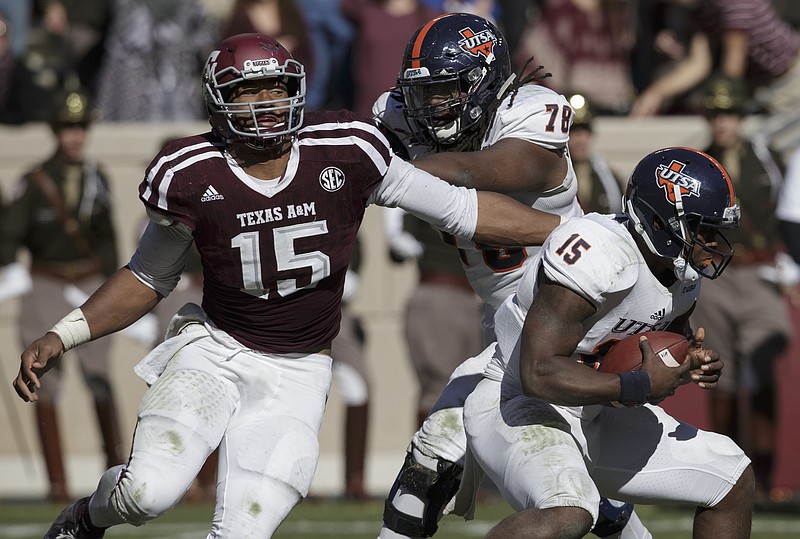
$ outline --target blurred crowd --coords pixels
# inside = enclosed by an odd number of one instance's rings
[[[218,40],[238,32],[257,31],[276,36],[306,66],[309,77],[308,104],[310,109],[348,108],[368,113],[374,99],[395,82],[401,55],[409,35],[433,16],[448,11],[466,11],[494,20],[506,35],[517,70],[531,58],[553,75],[542,83],[562,93],[577,92],[590,99],[597,115],[636,116],[701,113],[705,82],[720,75],[736,81],[747,95],[749,112],[788,111],[798,98],[800,35],[797,30],[800,17],[789,0],[463,0],[229,0],[222,2],[199,0],[0,0],[0,123],[17,124],[46,120],[48,97],[64,90],[86,89],[104,121],[166,121],[204,118],[203,106],[196,85],[184,82],[196,80],[207,53]]]

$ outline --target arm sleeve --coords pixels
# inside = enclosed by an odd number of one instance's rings
[[[175,288],[185,266],[192,244],[191,230],[185,224],[177,224],[166,226],[150,221],[140,240],[139,246],[129,262],[128,267],[139,281],[153,289],[162,296],[167,296]]]
[[[369,202],[388,207],[399,207],[427,222],[438,229],[459,237],[472,239],[476,230],[478,215],[478,203],[476,190],[451,185],[395,156],[391,161],[387,172],[377,189],[372,193]]]

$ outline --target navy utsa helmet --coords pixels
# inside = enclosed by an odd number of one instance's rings
[[[245,142],[257,147],[273,146],[283,141],[285,136],[299,129],[303,121],[306,88],[304,66],[292,58],[291,54],[274,38],[258,33],[236,35],[223,40],[209,56],[204,69],[203,80],[203,92],[211,126],[226,142]],[[287,85],[289,99],[275,99],[241,104],[233,103],[231,98],[236,87],[250,81],[271,78],[276,77]],[[283,121],[266,124],[260,119],[278,114],[284,117]]]
[[[670,147],[650,153],[637,164],[630,177],[623,201],[624,210],[632,222],[637,233],[641,235],[650,251],[658,256],[673,259],[675,274],[680,280],[695,280],[700,276],[713,279],[721,275],[733,255],[733,246],[720,230],[738,226],[739,208],[735,201],[734,189],[729,175],[715,159],[704,153],[690,148]],[[696,245],[712,258],[704,265],[695,264],[691,252]]]
[[[449,13],[433,19],[415,32],[406,47],[397,84],[402,91],[404,100],[404,115],[419,142],[442,150],[452,149],[470,131],[474,132],[491,113],[490,106],[500,100],[513,79],[509,49],[505,38],[491,22],[475,15],[463,13]]]

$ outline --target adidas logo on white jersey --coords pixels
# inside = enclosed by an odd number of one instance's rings
[[[205,202],[213,200],[223,200],[224,196],[219,193],[213,186],[209,185],[205,192],[201,198],[201,202]]]

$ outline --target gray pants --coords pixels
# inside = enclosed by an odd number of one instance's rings
[[[65,283],[54,278],[33,274],[32,291],[21,298],[19,321],[19,332],[23,348],[42,336],[65,315],[78,307],[68,302],[64,297]],[[90,390],[94,394],[107,391],[110,386],[109,378],[111,338],[103,338],[84,344],[72,351],[68,352],[64,359],[69,360],[70,355],[77,356],[82,375]],[[42,387],[36,391],[42,401],[56,401],[62,384],[63,368],[61,362],[41,379]],[[95,291],[103,281],[103,277],[99,275],[85,278],[73,284],[88,295]],[[102,397],[106,395],[96,395]]]

